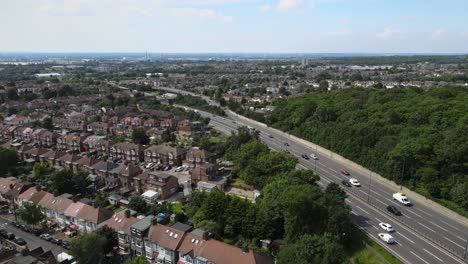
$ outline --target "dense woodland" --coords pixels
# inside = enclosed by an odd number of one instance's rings
[[[383,90],[379,89],[350,89],[327,93],[316,93],[276,102],[277,107],[268,120],[268,124],[319,144],[371,169],[396,182],[404,185],[438,201],[466,215],[468,210],[468,159],[468,135],[468,89],[461,87],[439,87],[427,89],[415,88]]]

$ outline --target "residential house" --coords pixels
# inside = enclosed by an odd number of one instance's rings
[[[109,123],[103,122],[94,122],[87,125],[87,131],[95,133],[97,135],[105,135],[109,134],[109,130],[111,126]]]
[[[64,168],[76,171],[78,168],[77,163],[78,159],[79,161],[83,156],[73,153],[68,153],[62,156],[57,159],[58,163],[58,165],[63,167]]]
[[[144,190],[151,190],[157,192],[162,200],[166,199],[178,192],[179,184],[177,178],[171,175],[163,173],[157,172],[150,172],[145,185]]]
[[[111,147],[115,144],[112,140],[102,139],[100,140],[98,140],[95,144],[95,149],[99,155],[105,155],[109,156]]]
[[[180,148],[167,145],[154,145],[144,150],[144,158],[146,163],[153,162],[158,162],[162,164],[169,164],[174,166],[178,166],[182,165],[182,161],[185,157],[185,150]]]
[[[58,225],[63,227],[67,225],[67,219],[65,213],[66,209],[72,204],[73,204],[73,201],[63,196],[57,196],[47,200],[42,206],[45,208],[46,214],[51,222],[57,223]]]
[[[130,246],[132,253],[132,255],[141,256],[146,256],[144,241],[152,224],[153,221],[155,221],[155,217],[151,215],[149,215],[135,223],[130,226]]]
[[[58,138],[58,134],[57,133],[46,130],[43,130],[39,135],[39,145],[45,147],[50,147],[56,144],[56,139]]]
[[[194,148],[189,149],[186,154],[186,158],[183,162],[183,164],[187,166],[192,168],[205,164],[212,163],[212,164],[216,163],[216,155],[206,150],[201,149],[197,147],[192,147]]]
[[[123,160],[128,161],[139,161],[143,159],[143,148],[141,145],[127,142],[120,142],[122,143],[117,143],[111,146],[109,156],[113,159]]]
[[[102,223],[111,217],[113,213],[108,209],[91,206],[86,204],[78,213],[76,217],[78,220],[78,227],[80,231],[87,232],[92,232],[96,230]]]
[[[84,146],[83,142],[86,138],[87,137],[78,133],[69,133],[71,134],[64,135],[57,138],[57,149],[62,151],[66,151],[67,150],[73,152],[79,153],[83,151],[84,151]]]
[[[145,240],[145,253],[147,258],[153,260],[159,261],[163,263],[176,264],[179,257],[178,251],[177,250],[184,238],[185,232],[179,230],[172,227],[167,226],[159,224],[152,222],[156,224],[152,224],[148,232],[148,236]]]
[[[130,216],[131,217],[126,217],[126,215],[122,213],[115,213],[108,219],[102,223],[102,226],[107,226],[117,231],[118,235],[118,244],[120,249],[126,252],[130,252],[131,238],[131,231],[130,227],[134,224],[140,221],[138,218]]]
[[[45,154],[40,155],[40,161],[46,164],[50,167],[60,166],[59,165],[59,159],[67,153],[64,152],[52,150],[50,150],[44,153]]]
[[[107,137],[103,136],[100,136],[92,135],[90,136],[89,136],[83,141],[84,151],[91,153],[97,152],[96,148],[96,144],[101,140],[103,140]]]
[[[28,203],[38,204],[39,202],[47,193],[39,188],[38,186],[33,186],[35,187],[31,187],[19,195],[16,200],[16,202],[20,207],[23,203],[30,202]]]

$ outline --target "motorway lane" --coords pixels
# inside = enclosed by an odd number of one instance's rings
[[[353,209],[353,215],[365,220],[364,222],[357,221],[358,225],[375,238],[379,232],[383,232],[383,230],[379,230],[377,219],[387,222],[392,224],[397,231],[394,235],[398,243],[395,245],[382,245],[397,256],[402,260],[409,263],[452,263],[461,262],[424,239],[419,236],[385,214],[369,206],[358,199],[351,197],[346,200],[355,202],[349,203]],[[279,136],[275,136],[272,140],[266,133],[260,133],[260,138],[268,144],[272,149],[281,150],[286,148],[294,155],[298,156],[301,164],[312,170],[317,169],[317,172],[321,175],[334,180],[335,182],[339,182],[343,179],[348,178],[340,175],[338,171],[332,168],[321,159],[317,161],[309,160],[305,160],[300,157],[301,154],[306,154],[303,149],[298,148],[294,143],[288,140],[289,148],[283,145],[285,139],[278,140]],[[236,131],[238,126],[243,125],[239,122],[234,122],[228,119],[214,117],[210,116],[214,127],[224,133],[230,134],[231,131]],[[383,197],[379,197],[375,199],[393,202],[393,200]],[[364,187],[359,188],[363,195],[367,195]],[[380,190],[373,187],[373,193],[380,194]],[[387,193],[391,198],[391,193],[387,191],[382,191],[382,193]],[[373,211],[372,215],[365,216],[369,211]],[[388,203],[381,201],[383,208]],[[357,203],[362,203],[361,206],[352,206]],[[322,180],[319,184],[323,186],[325,182]],[[380,216],[372,218],[372,216],[376,214]]]
[[[455,221],[451,218],[441,214],[422,204],[414,203],[413,207],[405,207],[398,203],[392,199],[392,193],[399,191],[397,190],[392,190],[378,181],[371,181],[371,186],[370,199],[378,203],[384,208],[389,204],[397,205],[401,210],[403,214],[402,220],[411,225],[419,232],[435,240],[449,248],[451,250],[456,252],[461,256],[464,251],[468,236],[468,228],[461,223]],[[285,142],[289,143],[290,147],[282,146],[301,159],[300,155],[304,154],[317,153],[316,150],[303,146],[295,141],[283,136],[270,128],[259,126],[252,122],[247,122],[237,119],[235,124],[230,119],[221,118],[217,118],[217,121],[224,125],[228,126],[235,127],[241,124],[249,125],[265,134],[272,134],[275,138],[261,137],[265,140],[270,143],[281,145]],[[318,165],[324,166],[335,172],[331,176],[338,181],[338,177],[345,178],[350,178],[341,175],[339,170],[346,169],[351,173],[351,177],[357,178],[363,186],[362,193],[369,193],[369,175],[365,175],[350,168],[345,168],[337,162],[329,158],[325,155],[318,153],[319,159]]]

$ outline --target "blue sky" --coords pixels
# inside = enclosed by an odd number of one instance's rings
[[[270,0],[14,0],[0,2],[0,52],[26,51],[49,52],[149,52],[285,52],[291,53],[317,52],[456,53],[468,53],[468,0]]]

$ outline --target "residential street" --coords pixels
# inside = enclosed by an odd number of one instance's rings
[[[11,232],[17,236],[19,236],[23,238],[27,243],[27,247],[31,250],[36,248],[40,246],[45,250],[43,251],[52,250],[55,256],[56,256],[60,253],[66,251],[62,247],[51,243],[40,238],[30,233],[25,232],[20,229],[15,227],[8,223],[11,221],[6,218],[9,216],[1,215],[0,218],[0,228],[3,228]]]

